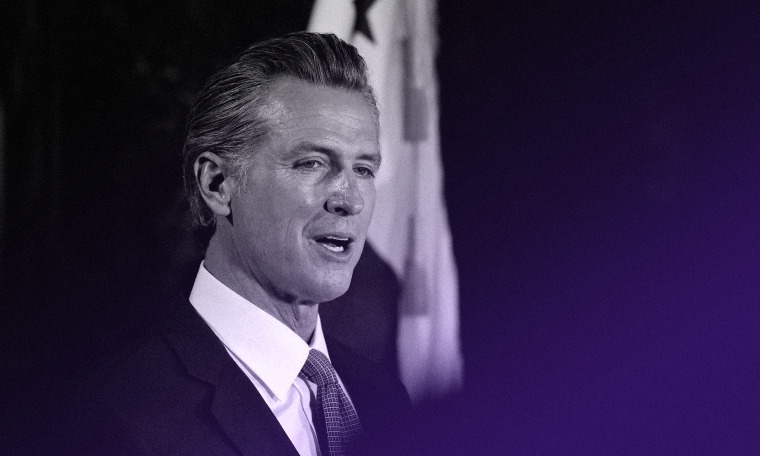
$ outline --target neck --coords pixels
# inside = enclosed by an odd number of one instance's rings
[[[300,301],[296,298],[284,296],[262,285],[253,274],[244,268],[238,258],[230,258],[216,235],[209,242],[204,261],[204,266],[214,277],[239,295],[266,312],[288,327],[302,338],[308,344],[315,330],[318,314],[318,303],[307,301]]]

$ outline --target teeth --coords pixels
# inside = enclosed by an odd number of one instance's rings
[[[349,245],[351,241],[350,238],[333,235],[327,235],[319,239],[316,239],[317,242],[327,249],[333,252],[339,253],[346,252]]]

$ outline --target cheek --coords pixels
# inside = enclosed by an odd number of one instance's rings
[[[279,206],[292,210],[301,210],[310,208],[317,204],[321,196],[325,191],[323,182],[313,182],[302,177],[300,178],[289,177],[274,181],[269,189],[270,193],[270,198]]]
[[[314,198],[312,194],[305,194],[299,189],[291,188],[287,194],[281,193],[274,197],[269,204],[269,212],[271,235],[283,241],[292,240],[300,238],[311,220],[319,213],[319,208],[322,203],[318,198]]]
[[[312,207],[317,204],[316,192],[312,189],[302,185],[297,185],[289,181],[283,182],[271,182],[269,187],[265,189],[259,202],[262,214],[269,218],[271,224],[276,225],[280,225],[280,230],[284,224],[289,225],[310,211]]]
[[[270,245],[276,243],[282,247],[296,238],[300,237],[310,220],[318,214],[324,202],[321,198],[320,187],[300,184],[287,180],[271,180],[264,182],[257,188],[257,197],[249,201],[250,204],[245,212],[245,223],[251,234],[256,233],[269,240]]]

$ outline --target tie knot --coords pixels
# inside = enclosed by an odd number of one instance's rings
[[[326,355],[315,349],[311,349],[307,359],[301,371],[305,376],[319,387],[330,384],[337,384],[337,378],[334,369]]]

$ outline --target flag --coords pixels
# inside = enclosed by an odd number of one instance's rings
[[[437,41],[435,0],[316,0],[308,27],[309,31],[333,33],[356,46],[368,65],[370,82],[375,92],[380,110],[380,144],[383,157],[382,167],[376,179],[377,199],[373,221],[368,232],[368,241],[381,257],[395,272],[402,286],[399,308],[397,351],[399,374],[414,401],[458,391],[464,378],[459,334],[458,285],[451,238],[443,196],[443,180],[438,127],[438,89],[435,67]]]

